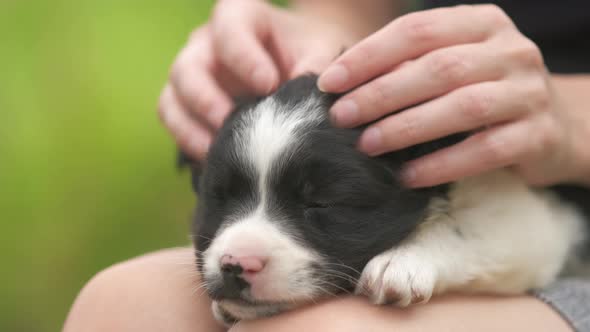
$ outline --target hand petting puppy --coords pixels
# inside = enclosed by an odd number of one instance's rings
[[[472,131],[477,132],[465,141],[410,163],[404,173],[406,182],[415,187],[436,185],[497,168],[511,166],[531,184],[540,185],[562,182],[583,182],[590,172],[590,152],[582,146],[589,136],[588,118],[580,122],[574,107],[568,107],[554,87],[553,79],[545,67],[542,54],[536,45],[520,33],[510,19],[499,7],[492,5],[477,5],[444,8],[412,13],[401,17],[351,48],[331,65],[320,77],[319,86],[323,91],[340,93],[354,89],[333,106],[331,113],[335,124],[344,127],[353,127],[383,118],[368,128],[360,139],[359,148],[371,155],[377,155],[460,132]]]
[[[267,95],[282,82],[308,72],[321,72],[342,50],[344,46],[351,45],[369,33],[353,24],[337,24],[338,18],[331,20],[316,14],[285,10],[260,1],[244,1],[220,0],[214,9],[210,22],[196,30],[173,64],[169,81],[164,88],[160,98],[159,109],[160,118],[184,152],[196,159],[204,159],[214,135],[233,108],[232,98],[241,95]]]

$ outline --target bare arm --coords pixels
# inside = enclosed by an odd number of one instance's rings
[[[590,93],[590,75],[552,75],[553,84],[557,94],[560,98],[566,110],[565,114],[568,118],[570,126],[570,136],[572,151],[568,161],[576,165],[569,181],[590,186]]]
[[[357,39],[363,38],[379,29],[404,12],[405,6],[405,1],[401,0],[396,1],[388,0],[370,0],[366,1],[350,0],[293,0],[289,2],[293,9],[306,15],[313,16],[332,23],[351,27],[351,30],[357,32]]]
[[[356,331],[397,331],[401,332],[434,331],[542,331],[563,332],[572,331],[571,327],[549,306],[532,297],[496,297],[455,295],[436,298],[427,304],[404,309],[400,309],[390,306],[376,306],[369,304],[364,298],[343,298],[308,307],[298,311],[291,312],[268,319],[245,322],[240,322],[229,332],[256,332],[329,331],[351,332]]]
[[[548,73],[540,48],[518,30],[508,15],[495,5],[474,5],[440,8],[407,14],[393,21],[377,32],[357,43],[330,65],[319,78],[319,87],[326,92],[349,92],[337,101],[330,111],[338,126],[351,127],[371,123],[359,139],[359,148],[370,155],[378,155],[462,132],[473,132],[465,140],[408,163],[402,175],[409,186],[421,187],[450,182],[497,168],[510,167],[532,185],[549,185],[561,183],[589,183],[590,151],[585,145],[590,141],[588,108],[590,103],[583,91],[588,91],[589,81],[585,76],[553,76]]]
[[[159,116],[183,151],[196,159],[204,158],[216,132],[232,109],[232,97],[239,95],[264,95],[276,88],[282,81],[309,72],[320,72],[337,56],[343,47],[350,47],[394,18],[398,12],[395,1],[383,0],[290,0],[291,8],[280,8],[261,0],[222,0],[214,6],[210,20],[195,30],[186,45],[178,55],[172,67],[170,78],[160,97]]]

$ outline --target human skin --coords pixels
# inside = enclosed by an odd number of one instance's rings
[[[494,4],[441,8],[408,14],[397,19],[351,48],[327,68],[319,78],[319,87],[326,92],[351,92],[338,100],[331,110],[332,119],[339,126],[352,127],[382,119],[366,128],[359,141],[359,148],[370,155],[378,155],[460,132],[475,132],[462,142],[409,163],[403,173],[406,183],[415,187],[436,185],[502,167],[510,167],[532,185],[546,185],[566,183],[590,184],[590,150],[584,145],[590,138],[590,98],[584,93],[590,86],[590,76],[551,75],[545,66],[541,52],[533,42],[520,33],[508,16]]]
[[[198,276],[194,267],[194,255],[191,248],[167,250],[133,259],[116,265],[98,274],[82,290],[71,309],[64,327],[64,332],[123,331],[129,332],[140,331],[210,332],[225,331],[212,317],[209,300],[200,287]],[[238,323],[229,332],[297,332],[302,331],[317,332],[364,332],[395,331],[399,332],[440,331],[470,332],[475,331],[549,331],[554,332],[571,331],[570,327],[547,305],[531,297],[526,296],[510,297],[496,297],[452,295],[436,298],[427,304],[401,309],[390,306],[376,306],[359,297],[344,297],[327,301],[268,319]]]
[[[364,50],[358,46],[380,38],[392,37],[386,33],[395,21],[360,44],[355,43],[392,19],[383,13],[394,13],[387,8],[393,1],[367,1],[359,8],[354,2],[323,1],[320,9],[311,0],[298,2],[297,11],[284,11],[255,0],[226,0],[219,2],[209,23],[195,31],[173,66],[170,79],[161,96],[159,111],[162,120],[180,146],[195,158],[204,158],[216,130],[231,110],[231,96],[247,93],[263,94],[273,90],[280,82],[309,70],[322,72],[345,45],[354,47],[333,63],[337,64]],[[517,129],[509,132],[522,135],[509,142],[496,138],[472,140],[471,148],[459,153],[461,146],[432,155],[412,164],[414,176],[407,179],[410,184],[417,186],[437,183],[468,175],[492,167],[512,165],[534,184],[567,181],[590,184],[588,168],[590,158],[581,146],[589,135],[587,98],[588,78],[584,76],[558,76],[542,73],[543,67],[538,50],[529,42],[519,39],[528,55],[520,54],[531,69],[521,73],[518,64],[511,67],[523,81],[534,82],[535,99],[543,106],[541,110],[523,110],[530,118],[518,117]],[[207,296],[191,291],[199,285],[190,250],[159,253],[120,264],[99,274],[84,288],[73,306],[65,326],[65,331],[163,331],[223,331],[211,318]],[[237,324],[232,331],[382,331],[470,331],[503,330],[569,331],[569,327],[551,308],[529,296],[506,298],[455,295],[436,299],[425,305],[406,310],[372,306],[360,298],[340,298],[270,319]],[[512,108],[472,94],[461,102],[467,105],[463,110],[473,123],[482,114],[490,116],[494,113],[478,106]],[[372,75],[387,78],[403,69],[419,68],[420,58],[446,46],[428,47],[428,41],[439,42],[425,38],[423,51],[414,62],[400,62],[397,71],[375,69]],[[344,98],[371,92],[363,78],[350,74],[347,83],[351,87],[361,86]],[[526,166],[548,160],[548,171],[561,164],[560,178],[551,177],[550,171],[528,172]],[[392,111],[389,99],[378,96],[374,99],[367,97],[368,102],[383,102],[382,112]],[[478,166],[476,156],[484,150],[497,158]],[[493,125],[472,137],[493,136],[501,127]],[[335,91],[343,87],[330,86],[329,79],[323,76],[322,89]],[[547,136],[535,136],[533,147],[521,147],[539,130]],[[504,20],[504,31],[511,25],[494,9],[497,20]],[[382,132],[388,143],[397,144],[389,135],[392,131]],[[383,151],[366,151],[373,154],[397,148],[385,143]],[[522,37],[513,31],[507,43],[513,46],[511,38]],[[442,96],[449,96],[467,86],[463,85]],[[415,135],[405,139],[406,144],[423,136]],[[358,101],[359,112],[364,114],[365,103]],[[445,165],[449,174],[432,165]],[[336,124],[339,118],[336,105],[333,111]],[[184,262],[174,266],[179,253]],[[543,122],[528,111],[543,115]],[[522,144],[517,153],[508,149]],[[448,29],[462,19],[450,21]],[[443,122],[460,123],[450,117]],[[557,161],[568,159],[568,167]],[[375,63],[387,67],[388,61]],[[326,13],[320,22],[318,13]],[[437,136],[424,130],[423,135]],[[569,121],[556,121],[563,116]],[[393,36],[401,41],[404,36]],[[420,31],[420,23],[414,26]]]
[[[215,133],[231,109],[231,96],[239,94],[264,94],[273,90],[280,82],[308,71],[322,72],[343,46],[351,46],[349,50],[330,65],[320,78],[320,88],[330,92],[353,91],[341,99],[332,109],[334,124],[347,127],[359,125],[392,114],[369,127],[360,139],[359,148],[372,156],[462,131],[476,132],[466,141],[409,163],[403,175],[408,185],[418,187],[448,182],[496,168],[511,167],[532,185],[548,185],[565,182],[590,185],[590,151],[583,145],[590,137],[590,100],[584,93],[590,85],[590,75],[551,75],[545,68],[542,55],[536,45],[519,32],[506,14],[494,5],[463,6],[412,13],[398,18],[360,42],[355,43],[393,18],[394,1],[373,0],[360,6],[355,1],[293,1],[295,9],[288,11],[254,0],[226,0],[219,2],[209,23],[197,30],[174,64],[170,81],[162,93],[159,110],[163,122],[183,149],[197,159],[204,158]],[[394,114],[403,108],[417,104],[401,112]]]
[[[172,66],[170,77],[161,95],[158,109],[161,120],[182,150],[198,160],[204,158],[215,133],[232,109],[232,97],[238,95],[263,95],[272,91],[283,81],[311,71],[319,73],[346,48],[386,24],[395,12],[394,2],[387,0],[372,0],[360,2],[355,0],[291,1],[295,9],[287,10],[278,8],[259,0],[224,0],[217,3],[212,13],[210,21],[193,32],[187,44],[181,51]]]

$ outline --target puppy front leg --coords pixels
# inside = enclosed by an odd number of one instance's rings
[[[416,303],[428,301],[434,293],[441,290],[449,283],[447,279],[466,279],[466,276],[454,275],[449,275],[450,270],[469,255],[463,251],[468,250],[464,247],[457,250],[450,250],[450,244],[459,241],[456,234],[442,225],[427,224],[421,227],[418,235],[400,245],[373,258],[364,269],[355,292],[369,296],[372,302],[379,304],[391,303],[403,307]]]
[[[519,179],[507,172],[496,172],[469,179],[455,185],[449,194],[449,200],[431,211],[429,218],[409,237],[399,245],[373,258],[364,269],[356,289],[357,293],[367,294],[375,304],[392,303],[401,306],[428,301],[432,295],[447,291],[478,292],[501,294],[521,293],[533,288],[542,287],[552,281],[562,269],[572,248],[579,242],[581,231],[579,214],[550,196],[530,189]]]

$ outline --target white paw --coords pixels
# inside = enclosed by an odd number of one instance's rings
[[[356,293],[367,295],[373,303],[380,304],[391,303],[403,307],[417,303],[427,302],[432,296],[437,280],[437,272],[435,266],[424,255],[420,255],[412,251],[408,248],[399,248],[388,251],[373,258],[364,269],[356,289]]]

